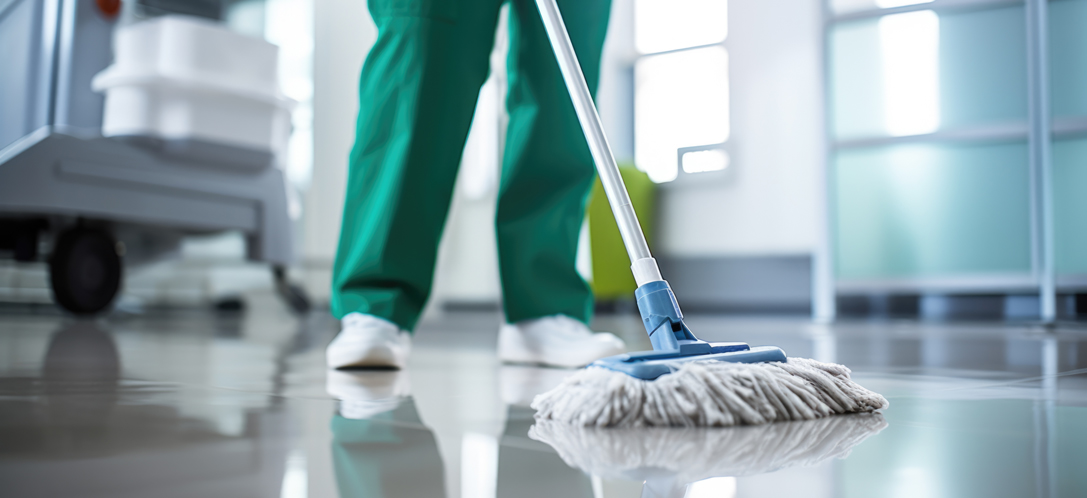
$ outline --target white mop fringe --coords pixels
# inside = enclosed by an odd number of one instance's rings
[[[622,373],[595,367],[583,370],[569,377],[558,387],[535,398],[532,403],[537,419],[552,420],[573,425],[602,427],[693,426],[716,427],[763,424],[778,421],[819,419],[835,414],[870,412],[888,407],[888,402],[884,397],[857,384],[850,379],[850,370],[844,366],[802,358],[790,358],[786,361],[750,364],[713,361],[687,363],[671,373],[652,381],[637,379]]]

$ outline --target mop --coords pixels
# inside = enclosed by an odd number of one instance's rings
[[[598,360],[532,401],[537,418],[584,426],[725,426],[823,418],[835,414],[875,411],[889,406],[885,398],[852,382],[848,367],[801,358],[788,358],[781,349],[771,346],[752,347],[740,342],[710,343],[698,339],[686,325],[675,297],[650,252],[613,155],[555,0],[536,0],[541,17],[627,251],[638,288],[634,295],[654,351],[618,355]]]

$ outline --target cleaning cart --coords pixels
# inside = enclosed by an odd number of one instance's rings
[[[238,230],[246,235],[248,258],[272,265],[278,288],[296,310],[309,307],[304,295],[286,282],[284,266],[292,260],[292,241],[284,174],[275,166],[290,130],[290,101],[278,93],[275,76],[276,46],[231,32],[213,19],[173,15],[121,22],[119,1],[47,0],[16,0],[0,4],[0,60],[5,61],[0,77],[0,256],[23,261],[48,261],[53,295],[58,305],[76,314],[94,314],[109,308],[120,289],[124,267],[155,259],[176,250],[183,236]],[[210,2],[172,2],[187,9]],[[166,13],[171,2],[155,1],[156,8]]]

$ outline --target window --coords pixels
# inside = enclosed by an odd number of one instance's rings
[[[939,17],[931,9],[881,17],[878,22],[882,60],[886,130],[890,136],[904,136],[936,132],[939,127],[940,116],[939,85]]]
[[[726,169],[729,157],[724,149],[729,133],[728,54],[723,44],[727,35],[727,0],[635,0],[635,46],[641,54],[635,65],[635,163],[657,183],[675,180],[680,173],[696,173]]]

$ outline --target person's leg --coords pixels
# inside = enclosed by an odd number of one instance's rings
[[[595,174],[593,162],[544,29],[534,0],[511,0],[508,109],[509,121],[496,220],[497,239],[506,316],[510,323],[551,315],[562,314],[587,323],[591,316],[593,300],[590,288],[576,271],[575,264],[579,233],[583,221],[586,202]],[[600,58],[609,16],[610,0],[560,0],[559,5],[590,88],[595,90],[599,77]]]
[[[449,206],[457,170],[480,87],[487,75],[499,5],[499,0],[369,0],[369,4],[379,35],[365,62],[360,80],[360,107],[354,147],[351,152],[342,227],[333,271],[332,310],[337,318],[355,311],[383,318],[412,331],[430,291],[438,244]]]

